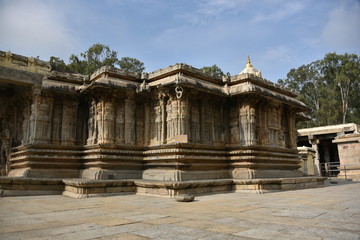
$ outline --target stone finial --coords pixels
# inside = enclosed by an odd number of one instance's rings
[[[245,67],[246,68],[252,68],[253,66],[252,67],[250,56],[248,55],[247,59],[247,63]]]
[[[250,57],[248,54],[247,61],[246,65],[244,69],[245,70],[243,70],[238,74],[250,74],[255,76],[258,77],[262,78],[262,76],[261,71],[258,70],[253,67],[251,63]]]

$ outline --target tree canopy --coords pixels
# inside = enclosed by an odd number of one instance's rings
[[[202,70],[206,73],[209,74],[213,74],[213,75],[218,77],[222,77],[227,75],[230,76],[230,73],[228,73],[224,74],[224,73],[221,69],[220,67],[219,67],[215,64],[211,66],[205,66],[199,69]]]
[[[69,59],[69,64],[66,64],[61,58],[51,56],[50,60],[50,64],[53,70],[62,71],[67,71],[90,75],[99,68],[103,66],[108,66],[117,67],[123,70],[134,72],[141,73],[145,70],[144,63],[134,58],[125,57],[118,59],[116,51],[111,50],[109,46],[104,44],[96,43],[83,53],[80,53],[80,58],[78,55],[72,54]]]
[[[312,119],[310,121],[297,124],[299,128],[307,127],[311,127],[351,122],[360,123],[360,59],[358,55],[354,54],[347,54],[339,55],[335,53],[327,53],[323,59],[315,61],[309,64],[303,65],[296,69],[291,69],[286,78],[278,80],[278,84],[294,89],[298,92],[298,99],[304,102],[309,108],[308,116]]]

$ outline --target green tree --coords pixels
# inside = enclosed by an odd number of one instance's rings
[[[63,60],[57,57],[51,56],[49,62],[52,70],[60,71],[61,72],[65,72],[70,70],[66,64]]]
[[[296,69],[291,69],[286,78],[278,81],[278,84],[291,88],[298,92],[298,99],[304,102],[309,108],[308,114],[312,120],[311,122],[297,124],[299,128],[345,123],[350,121],[360,123],[360,106],[359,102],[360,78],[360,70],[359,57],[354,54],[337,55],[336,53],[329,53],[321,60],[316,61],[306,65],[303,65]]]
[[[82,74],[86,74],[90,75],[99,68],[103,66],[114,66],[118,60],[116,51],[112,51],[109,46],[104,44],[96,43],[83,53],[79,54],[83,58],[82,60],[76,55],[71,55],[70,59],[69,68],[74,71]]]
[[[339,90],[341,99],[342,123],[346,123],[348,115],[349,109],[351,88],[357,88],[359,84],[360,79],[360,64],[359,57],[354,54],[350,54],[338,55],[335,53],[330,53],[325,56],[324,60],[324,74],[327,79],[333,79]],[[357,94],[353,92],[352,94]],[[359,92],[357,95],[359,96]]]
[[[206,73],[209,74],[213,74],[214,76],[221,77],[225,76],[224,72],[222,71],[220,67],[219,67],[215,64],[211,66],[205,66],[199,69],[202,70]],[[230,75],[228,72],[226,75]]]
[[[117,61],[117,63],[120,67],[120,69],[132,72],[141,73],[144,71],[145,67],[144,68],[144,63],[134,58],[128,57],[124,57]]]
[[[77,73],[90,75],[98,69],[103,66],[121,67],[121,69],[133,72],[143,72],[145,68],[144,63],[140,61],[135,58],[128,57],[124,57],[119,60],[117,56],[117,52],[110,49],[111,48],[107,45],[96,43],[83,53],[80,53],[80,58],[78,55],[72,54],[69,59],[69,64],[66,64],[62,59],[55,57],[50,57],[50,63],[52,70],[61,71],[73,72]]]

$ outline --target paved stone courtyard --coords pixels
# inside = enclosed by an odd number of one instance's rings
[[[185,203],[177,202],[173,199],[139,195],[116,196],[103,198],[75,199],[63,196],[46,196],[8,197],[0,198],[0,239],[174,239],[347,239],[360,239],[360,183],[345,183],[331,184],[327,181],[326,187],[291,191],[261,194],[245,193],[232,193],[203,196],[197,197],[195,202]]]

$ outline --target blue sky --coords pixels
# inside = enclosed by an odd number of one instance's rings
[[[117,51],[119,58],[125,56],[134,57],[144,62],[147,73],[177,63],[185,63],[199,68],[216,64],[231,75],[238,74],[245,66],[247,55],[251,56],[254,67],[262,71],[263,77],[275,82],[280,78],[285,78],[289,70],[322,58],[329,52],[360,54],[360,0],[300,0],[296,1],[282,0],[115,0],[96,1],[92,0],[0,0],[0,49],[26,56],[38,56],[43,60],[49,60],[49,56],[57,56],[67,61],[72,53],[78,54],[85,51],[94,43],[101,43],[109,45],[111,49]]]

